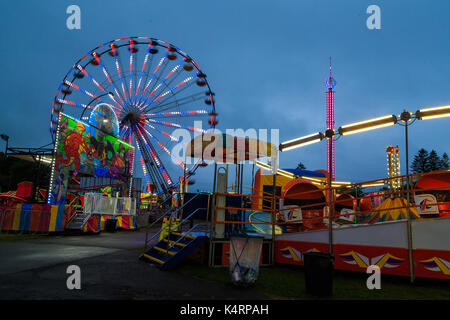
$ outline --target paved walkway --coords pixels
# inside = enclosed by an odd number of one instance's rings
[[[113,233],[102,233],[98,235],[64,236],[50,236],[37,239],[8,242],[0,242],[0,299],[268,299],[269,297],[259,292],[252,290],[239,290],[231,285],[225,285],[195,278],[173,271],[163,272],[151,264],[138,260],[139,248],[143,246],[146,232],[138,231],[125,231]],[[67,275],[66,268],[73,263],[81,268],[81,290],[68,290],[66,286]]]

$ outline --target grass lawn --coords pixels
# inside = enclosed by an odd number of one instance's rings
[[[369,290],[366,286],[366,281],[369,275],[364,273],[334,271],[333,291],[333,295],[331,299],[360,299],[364,300],[403,299],[426,300],[424,299],[439,300],[450,300],[450,281],[446,280],[422,279],[416,279],[415,284],[410,284],[408,277],[397,277],[385,275],[381,277],[381,290]],[[258,279],[254,287],[250,288],[243,288],[243,290],[260,290],[270,295],[275,299],[318,299],[305,293],[305,276],[303,267],[283,265],[277,265],[270,267],[261,267]],[[219,282],[226,284],[231,284],[228,268],[221,267],[213,268],[191,262],[185,262],[177,268],[178,272],[203,279]]]

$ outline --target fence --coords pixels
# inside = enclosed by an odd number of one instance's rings
[[[136,198],[120,197],[105,197],[98,193],[88,193],[85,195],[84,210],[84,214],[114,215],[127,215],[136,216]]]

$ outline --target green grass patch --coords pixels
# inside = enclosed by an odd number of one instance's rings
[[[364,273],[336,271],[335,269],[333,284],[333,296],[329,299],[385,300],[450,300],[450,281],[446,280],[424,279],[417,279],[412,285],[409,281],[409,277],[399,277],[384,275],[381,276],[381,290],[369,290],[366,286],[366,281],[369,275]],[[252,288],[242,290],[259,290],[271,296],[275,299],[318,299],[305,293],[305,276],[303,267],[284,265],[276,265],[268,267],[261,267],[258,279],[256,283]],[[181,273],[203,279],[227,284],[231,283],[229,272],[227,267],[208,268],[207,266],[188,262],[181,265],[177,270]]]

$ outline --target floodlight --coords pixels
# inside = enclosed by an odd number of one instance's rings
[[[450,116],[450,105],[446,106],[436,107],[421,109],[416,112],[416,118],[423,120],[433,119],[437,118],[448,117]]]
[[[374,187],[383,186],[386,184],[383,182],[381,183],[373,183],[363,184],[359,186],[363,188]]]
[[[256,161],[254,162],[256,166],[260,167],[267,170],[272,170],[272,167],[268,164],[258,161]]]
[[[279,150],[281,151],[285,151],[307,145],[318,142],[322,140],[324,136],[322,132],[318,132],[313,134],[301,137],[284,142],[279,145]]]
[[[394,115],[390,115],[367,120],[342,126],[338,129],[339,135],[348,135],[360,132],[362,132],[376,129],[393,125],[397,122],[397,117]]]

